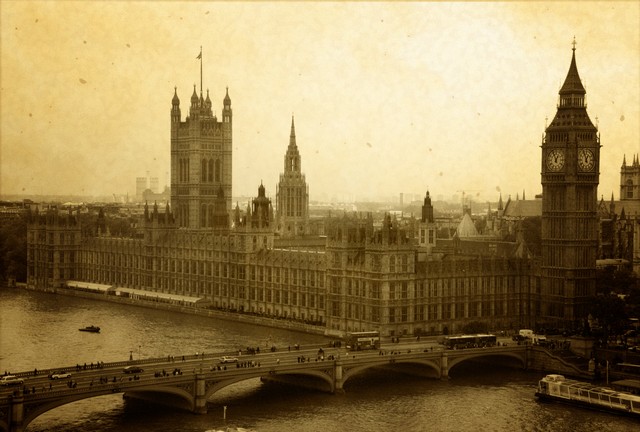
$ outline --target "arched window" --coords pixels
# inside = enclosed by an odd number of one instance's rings
[[[215,226],[214,225],[214,208],[215,208],[213,204],[210,204],[209,207],[209,222],[208,226],[211,227]]]
[[[209,168],[208,175],[208,180],[209,182],[213,182],[214,176],[214,163],[213,159],[209,159],[208,164],[208,170]]]
[[[200,227],[206,227],[207,225],[207,206],[203,204],[201,207],[200,223]]]
[[[207,179],[207,163],[206,159],[202,159],[201,164],[201,182],[205,182]]]
[[[627,180],[626,194],[625,194],[627,199],[632,199],[633,197],[633,180],[629,179],[630,180]]]
[[[215,180],[216,182],[220,182],[221,180],[221,164],[220,159],[216,159],[215,164]]]

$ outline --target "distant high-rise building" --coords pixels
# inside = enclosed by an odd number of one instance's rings
[[[147,181],[147,177],[137,177],[136,180],[136,198],[137,202],[142,200],[144,191],[148,188]]]
[[[151,177],[150,180],[150,187],[151,191],[155,193],[159,193],[160,192],[159,187],[159,178],[157,177]]]

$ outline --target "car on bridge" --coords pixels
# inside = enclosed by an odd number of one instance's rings
[[[54,380],[59,379],[70,378],[71,376],[71,374],[67,372],[63,371],[59,371],[61,372],[54,372],[50,374],[49,373],[49,378]]]
[[[238,361],[238,359],[234,357],[233,357],[224,356],[219,359],[219,363],[223,364],[230,363],[237,363]]]
[[[123,369],[123,372],[126,374],[136,373],[140,373],[144,371],[144,369],[138,366],[128,366]]]
[[[16,376],[14,375],[6,375],[1,378],[0,379],[0,385],[5,386],[16,385],[20,385],[24,384],[24,379]]]

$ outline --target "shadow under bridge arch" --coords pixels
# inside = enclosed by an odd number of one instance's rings
[[[328,368],[323,370],[291,370],[273,369],[260,376],[252,375],[231,377],[227,379],[213,380],[207,382],[205,396],[207,400],[211,399],[215,393],[231,385],[241,382],[258,378],[263,382],[273,382],[332,393],[335,391],[335,385],[334,372],[333,368]]]
[[[485,362],[493,366],[501,367],[501,366],[514,368],[518,367],[523,369],[527,369],[527,362],[526,353],[523,351],[515,352],[506,350],[503,352],[498,352],[494,350],[488,351],[482,348],[475,350],[462,350],[454,355],[449,356],[448,363],[448,375],[455,366],[468,361],[478,361]]]
[[[432,359],[409,358],[393,357],[381,357],[379,361],[372,363],[365,364],[348,367],[344,367],[343,378],[343,384],[353,377],[372,370],[383,370],[428,378],[441,378],[441,358]]]

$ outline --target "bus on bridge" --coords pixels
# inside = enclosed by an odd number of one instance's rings
[[[472,335],[446,336],[443,341],[443,345],[448,349],[478,348],[483,347],[492,347],[496,345],[497,339],[496,335],[492,334],[476,334]]]
[[[361,332],[353,332],[347,333],[346,340],[346,348],[358,351],[362,350],[373,349],[380,349],[380,335],[378,331],[363,331]]]

